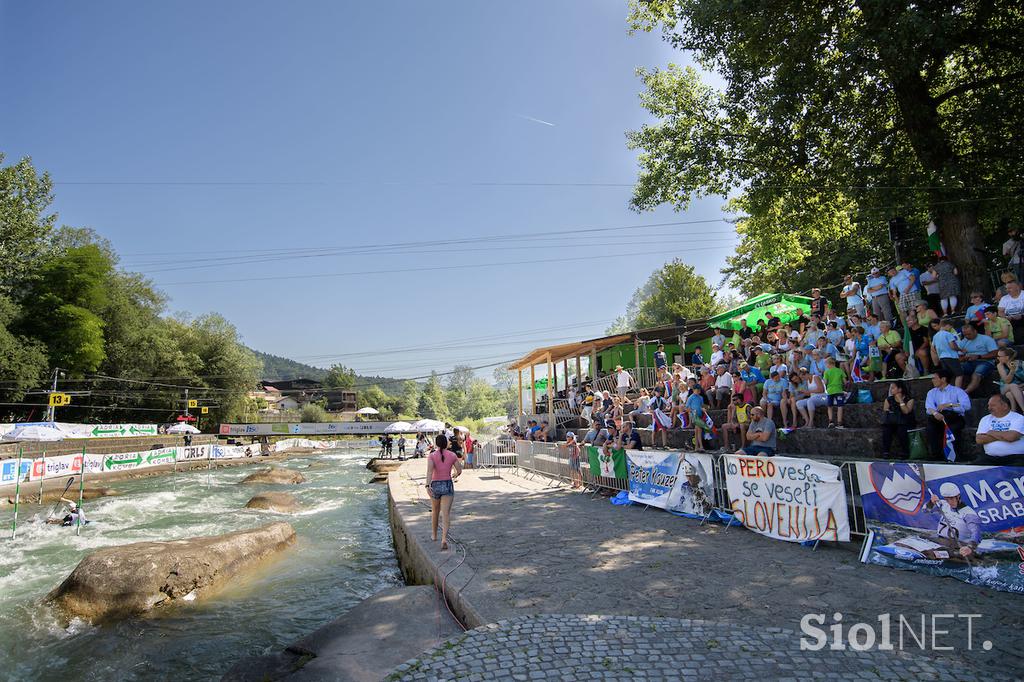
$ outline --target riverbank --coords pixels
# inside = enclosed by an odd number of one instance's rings
[[[578,637],[571,618],[582,615],[653,619],[655,629],[660,618],[713,626],[715,646],[688,640],[661,642],[659,647],[673,646],[673,657],[700,657],[708,662],[746,660],[746,672],[759,677],[808,676],[817,669],[844,675],[895,670],[910,678],[936,674],[942,679],[1018,679],[1024,672],[1024,619],[1019,614],[1024,597],[982,589],[953,580],[859,564],[855,552],[836,547],[807,548],[768,539],[741,529],[699,523],[641,507],[615,507],[606,500],[491,470],[466,471],[456,485],[453,551],[443,552],[430,540],[429,511],[425,504],[424,461],[407,462],[389,478],[389,518],[403,575],[410,584],[441,584],[456,616],[470,628],[498,622],[504,634],[492,636],[493,648],[464,647],[483,656],[508,657],[523,618],[565,617],[564,632],[547,622],[552,655],[563,661],[570,653],[554,651]],[[956,645],[956,651],[870,652],[801,652],[800,618],[809,613],[827,613],[842,612],[844,623],[877,623],[881,613],[919,623],[923,614],[980,614],[972,622],[972,650],[967,651],[966,621],[954,617],[940,622],[940,644]],[[451,680],[473,669],[455,646],[436,649],[397,671],[396,678],[415,679],[421,673]],[[631,646],[628,636],[593,668],[589,657],[581,657],[578,674],[607,671]],[[770,670],[755,665],[767,657],[758,637],[766,631],[774,634]],[[722,631],[750,641],[748,653],[720,639]],[[544,670],[540,651],[531,661],[534,670]],[[478,644],[477,636],[470,632],[462,642]]]

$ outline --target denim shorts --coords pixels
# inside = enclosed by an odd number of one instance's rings
[[[961,365],[964,377],[970,374],[977,374],[983,377],[987,376],[994,372],[995,368],[992,362],[981,360],[979,361],[962,361]]]
[[[432,497],[436,499],[439,499],[444,496],[454,496],[454,488],[452,480],[444,480],[432,481],[430,484],[430,489]]]

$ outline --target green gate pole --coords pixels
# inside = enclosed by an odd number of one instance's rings
[[[12,525],[12,541],[16,538],[16,534],[18,511],[20,499],[20,489],[21,475],[20,471],[22,458],[22,446],[19,446],[16,469],[15,473],[16,479],[16,491],[14,507],[14,513]]]
[[[76,535],[80,535],[80,531],[82,523],[82,516],[83,510],[82,508],[84,492],[84,482],[86,471],[86,449],[83,444],[82,454],[79,491],[78,512],[76,519]]]
[[[45,448],[42,453],[42,473],[40,477],[39,492],[39,504],[42,505],[43,501],[43,486],[45,478],[45,461],[46,453]]]

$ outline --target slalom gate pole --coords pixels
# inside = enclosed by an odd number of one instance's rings
[[[81,470],[79,478],[79,496],[76,520],[76,535],[80,535],[80,531],[82,523],[82,515],[83,511],[82,506],[84,494],[84,484],[86,465],[85,459],[86,457],[86,450],[84,445],[82,451]]]
[[[42,453],[42,474],[40,477],[38,502],[41,505],[43,501],[43,486],[45,479],[45,461],[46,453],[45,448]]]
[[[19,447],[16,469],[15,471],[16,481],[16,489],[12,527],[12,541],[16,538],[16,534],[18,511],[20,499],[21,465],[23,450],[21,445]]]

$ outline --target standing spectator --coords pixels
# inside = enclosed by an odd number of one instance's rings
[[[1006,284],[1007,293],[999,299],[998,304],[999,315],[1011,322],[1014,338],[1024,338],[1024,294],[1018,281],[1012,280]]]
[[[733,378],[724,364],[719,364],[716,368],[716,377],[713,392],[711,395],[711,403],[717,409],[724,409],[728,406],[733,390]]]
[[[984,312],[984,331],[989,336],[1000,346],[1010,346],[1014,345],[1014,337],[1012,325],[1006,318],[1000,317],[998,308],[992,307],[988,307]],[[976,325],[979,323],[968,320]]]
[[[934,334],[931,341],[933,366],[945,368],[952,376],[959,377],[962,372],[959,359],[959,350],[957,339],[951,319],[945,317],[940,323],[940,331]]]
[[[828,428],[843,428],[843,408],[846,400],[845,389],[846,375],[833,358],[829,358],[825,360],[827,367],[823,376],[827,398]],[[836,421],[833,421],[833,408],[836,408]]]
[[[894,435],[902,447],[905,456],[909,456],[910,451],[909,430],[916,428],[916,418],[914,410],[915,401],[910,394],[908,386],[904,380],[898,380],[891,384],[883,406],[882,435],[882,457],[887,458],[891,457],[892,443]]]
[[[816,287],[812,289],[811,295],[810,310],[812,315],[817,315],[823,319],[826,317],[826,313],[830,310],[829,301],[821,296],[821,289]]]
[[[734,395],[728,409],[727,422],[722,426],[723,442],[724,447],[727,452],[731,450],[730,441],[730,433],[736,432],[740,448],[746,446],[746,433],[750,419],[750,406],[743,402],[742,398],[738,395]]]
[[[776,452],[776,427],[773,421],[765,416],[764,410],[758,406],[751,410],[751,422],[746,434],[748,444],[743,446],[736,454],[743,455],[772,457]]]
[[[571,480],[573,489],[581,488],[583,485],[580,460],[581,450],[580,445],[577,443],[575,433],[570,431],[566,435],[566,449],[569,463]]]
[[[978,333],[978,328],[974,324],[968,323],[963,326],[962,333],[963,339],[958,342],[962,374],[956,381],[956,386],[962,386],[962,378],[970,378],[966,390],[969,395],[978,389],[983,378],[990,376],[995,370],[994,362],[998,348],[996,342],[989,336]]]
[[[938,309],[941,301],[939,279],[938,274],[930,267],[922,272],[920,276],[920,282],[923,292],[923,297],[929,308]]]
[[[704,419],[704,394],[702,388],[696,387],[690,394],[686,401],[686,408],[688,412],[691,425],[694,430],[694,449],[697,451],[704,451],[703,436],[704,432],[710,429]]]
[[[866,282],[865,292],[870,303],[870,309],[878,318],[891,322],[893,318],[891,302],[888,296],[888,279],[877,267],[873,267]]]
[[[617,385],[617,395],[624,398],[630,388],[634,386],[635,382],[631,374],[620,365],[617,365],[615,369]]]
[[[964,416],[971,408],[970,398],[963,389],[950,384],[950,380],[956,378],[946,368],[940,368],[932,376],[932,388],[926,396],[926,411],[928,415],[926,430],[929,452],[932,458],[938,460],[944,459],[945,429],[948,426],[954,437],[953,449],[959,455],[962,431],[966,423]]]
[[[914,267],[908,260],[904,260],[901,265],[902,269],[905,274],[900,286],[899,293],[899,307],[908,316],[914,313],[915,308],[921,301],[920,271]]]
[[[748,322],[746,318],[741,318],[741,325],[737,333],[740,339],[742,348],[745,348],[749,346],[750,339],[754,336],[754,330],[748,326]]]
[[[1017,275],[1018,280],[1024,278],[1024,272],[1022,272],[1022,263],[1024,263],[1024,251],[1018,229],[1013,227],[1007,231],[1008,239],[1002,244],[1002,253],[1008,260],[1009,269]]]
[[[663,344],[658,344],[657,349],[654,355],[654,359],[656,367],[659,370],[667,368],[667,356],[665,352]]]
[[[1001,394],[1007,397],[1013,410],[1024,411],[1024,393],[1021,388],[1024,383],[1024,364],[1017,360],[1016,351],[1011,348],[1001,348],[997,354],[997,362],[996,366]]]
[[[862,317],[865,315],[864,300],[859,282],[854,281],[852,275],[846,274],[844,277],[844,285],[839,296],[847,301],[847,313],[855,313]]]
[[[974,322],[982,321],[983,313],[988,306],[984,301],[984,296],[980,291],[975,291],[970,294],[970,304],[965,311],[965,321]]]
[[[957,308],[960,291],[959,271],[956,267],[946,256],[942,255],[931,269],[932,273],[937,277],[940,302],[943,315],[955,314]]]
[[[726,339],[722,333],[721,327],[713,327],[713,335],[711,338],[712,348],[716,345],[721,349],[724,349],[726,345]]]
[[[1013,410],[1004,395],[998,394],[990,397],[988,404],[989,414],[981,419],[976,433],[976,442],[984,447],[984,455],[976,458],[974,464],[1002,466],[1024,466],[1024,441],[1021,437],[1024,433],[1024,416]]]

